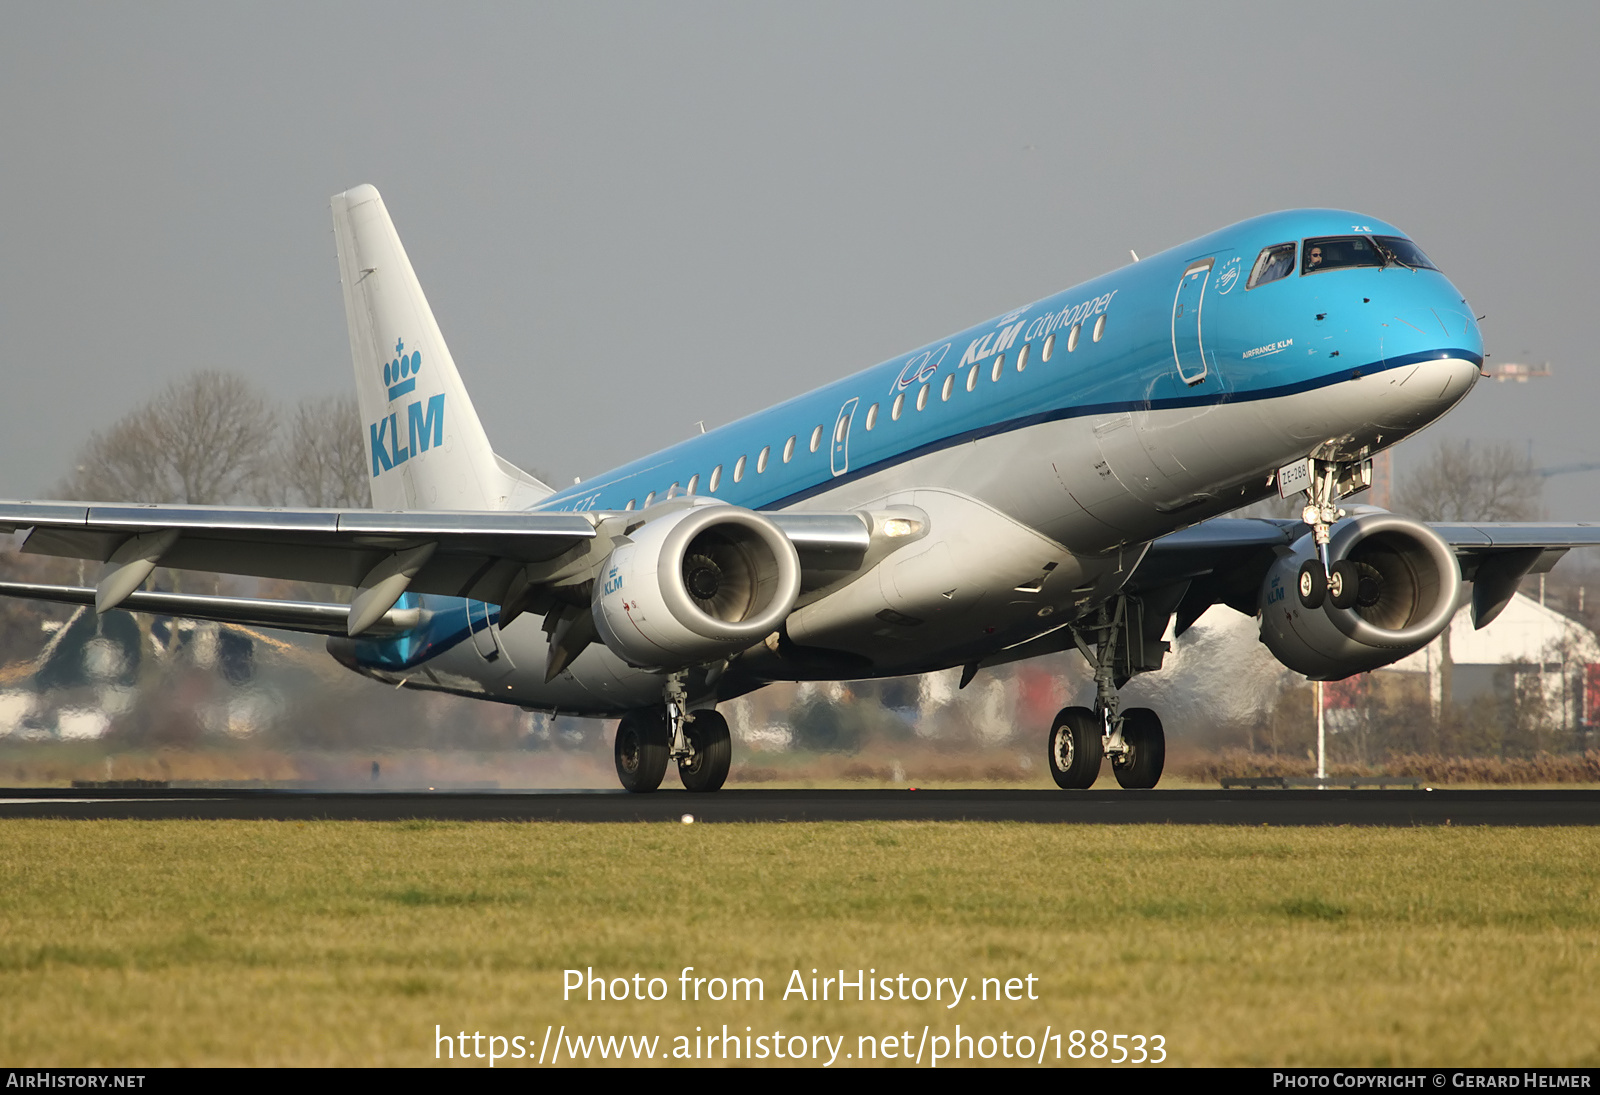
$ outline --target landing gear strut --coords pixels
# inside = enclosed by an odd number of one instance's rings
[[[1355,563],[1345,560],[1329,564],[1330,526],[1346,514],[1336,505],[1339,499],[1371,483],[1370,462],[1346,463],[1311,459],[1310,483],[1303,492],[1306,502],[1300,519],[1312,529],[1317,557],[1302,564],[1298,575],[1297,590],[1301,604],[1308,609],[1318,609],[1330,598],[1336,607],[1347,608],[1358,603],[1363,575]]]
[[[1069,707],[1058,713],[1051,729],[1048,751],[1052,777],[1062,789],[1089,789],[1098,777],[1103,757],[1109,757],[1119,785],[1131,789],[1153,789],[1162,774],[1165,753],[1164,732],[1157,713],[1147,708],[1120,709],[1118,688],[1139,671],[1159,668],[1166,645],[1146,634],[1142,602],[1127,595],[1117,595],[1084,624],[1073,626],[1073,637],[1081,653],[1093,665],[1096,688],[1095,708]],[[1168,613],[1161,613],[1159,622],[1164,626]]]

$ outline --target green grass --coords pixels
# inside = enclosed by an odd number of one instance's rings
[[[915,1033],[1041,1033],[1044,1027],[1164,1035],[1171,1064],[1588,1065],[1600,1064],[1600,831],[1585,829],[1262,829],[891,823],[715,826],[402,823],[0,822],[0,1061],[17,1065],[432,1064],[435,1027],[540,1038],[548,1024],[584,1033],[694,1034],[694,1027],[836,1035]],[[968,977],[1038,977],[1038,1001],[966,1002],[952,1012],[932,1003],[805,1003],[781,998],[791,970]],[[662,976],[673,988],[667,1003],[561,1001],[562,970],[589,967],[609,976]],[[688,964],[702,976],[762,976],[765,1002],[677,1002],[678,970]]]

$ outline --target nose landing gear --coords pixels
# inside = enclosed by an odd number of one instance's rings
[[[1307,501],[1300,519],[1312,529],[1317,557],[1303,563],[1298,574],[1297,591],[1301,604],[1308,609],[1318,609],[1330,598],[1335,607],[1346,608],[1356,605],[1364,592],[1370,599],[1358,603],[1375,604],[1378,595],[1374,584],[1376,573],[1364,575],[1355,563],[1345,560],[1329,564],[1330,526],[1346,514],[1336,506],[1339,499],[1371,484],[1371,461],[1348,463],[1310,459],[1280,470],[1279,479],[1284,482],[1284,472],[1293,470],[1302,481],[1309,475],[1309,482],[1303,492]]]

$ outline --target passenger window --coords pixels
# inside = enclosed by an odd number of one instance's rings
[[[733,474],[733,478],[735,483],[742,481],[746,465],[746,457],[743,454],[736,462]]]
[[[905,397],[903,392],[897,395],[891,409],[891,416],[892,420],[897,421],[902,415]]]
[[[809,451],[814,453],[818,450],[823,431],[823,427],[820,424],[813,429],[809,444]]]
[[[1103,335],[1106,325],[1106,316],[1103,314],[1097,318],[1094,326],[1092,336],[1094,342],[1099,342]]]
[[[1247,291],[1261,285],[1287,277],[1294,272],[1296,245],[1293,241],[1264,248],[1258,257],[1247,286]]]
[[[919,391],[916,403],[916,408],[920,413],[926,406],[928,401],[930,385],[924,384]]]
[[[948,401],[952,392],[955,377],[953,373],[947,376],[942,388],[941,397],[942,401]]]
[[[996,358],[991,374],[991,380],[995,382],[999,381],[1003,372],[1004,359],[1004,355],[1001,355]]]
[[[844,440],[850,419],[842,415],[837,421],[832,441],[836,444]]]
[[[966,390],[970,392],[974,390],[976,386],[979,370],[979,366],[973,365],[970,370],[966,382]],[[997,358],[997,364],[1001,359]]]
[[[635,507],[635,499],[629,499],[624,508],[626,512],[627,511],[632,511]]]
[[[1025,343],[1019,352],[1017,360],[1016,369],[1019,373],[1024,371],[1029,353],[1030,345]]]
[[[666,499],[670,499],[676,496],[679,486],[678,482],[673,482],[669,487],[665,497]]]
[[[1052,332],[1046,339],[1042,349],[1041,361],[1048,362],[1052,355],[1056,335]],[[1019,362],[1019,370],[1021,366]]]
[[[656,492],[652,491],[646,495],[643,504],[643,508],[647,508],[652,504],[656,496]]]
[[[718,490],[723,467],[722,465],[717,465],[713,470],[709,478],[708,487],[709,492],[714,493]]]
[[[866,430],[870,431],[874,428],[879,408],[879,404],[875,403],[868,409],[865,426]]]
[[[764,446],[760,453],[758,454],[757,469],[758,474],[764,473],[767,465],[770,452],[770,446]]]
[[[1069,332],[1067,343],[1067,351],[1070,353],[1074,352],[1078,343],[1081,331],[1081,323],[1073,326]]]
[[[699,480],[698,474],[695,474],[689,479],[685,493],[688,495],[694,495],[697,491]]]
[[[795,435],[791,435],[785,444],[782,456],[783,461],[786,465],[790,461],[793,455],[797,440]]]

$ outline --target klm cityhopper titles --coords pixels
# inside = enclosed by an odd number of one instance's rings
[[[1118,692],[1135,674],[1160,671],[1168,642],[1216,603],[1259,618],[1262,641],[1286,667],[1331,681],[1396,661],[1434,639],[1468,593],[1479,627],[1495,618],[1526,574],[1549,568],[1567,548],[1600,542],[1600,529],[1575,524],[1438,526],[1342,500],[1370,483],[1371,457],[1440,417],[1473,387],[1483,359],[1482,337],[1464,296],[1400,228],[1353,212],[1301,209],[1247,220],[997,317],[559,492],[495,455],[379,193],[363,185],[333,198],[337,249],[370,467],[373,509],[348,511],[38,502],[0,503],[0,527],[29,530],[24,550],[103,562],[95,587],[0,584],[0,594],[322,633],[342,664],[382,682],[597,718],[619,717],[614,758],[624,788],[653,792],[672,760],[689,791],[716,791],[729,773],[733,735],[716,705],[776,681],[858,679],[962,668],[962,684],[995,665],[1076,648],[1093,667],[1097,698],[1040,728],[1055,781],[1066,790],[1093,785],[1106,759],[1122,787],[1155,787],[1164,766],[1165,732],[1154,710],[1121,707]],[[349,605],[182,595],[142,589],[157,565],[349,586]],[[1222,517],[1273,492],[1304,499],[1299,522]]]

